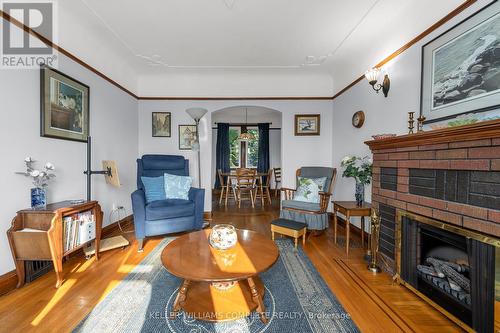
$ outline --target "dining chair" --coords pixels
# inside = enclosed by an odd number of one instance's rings
[[[274,172],[275,184],[275,196],[277,197],[280,192],[278,185],[281,185],[281,177],[282,173],[281,168],[273,168]]]
[[[262,206],[264,206],[264,203],[266,199],[270,205],[272,203],[271,198],[270,190],[271,180],[273,172],[273,169],[269,169],[267,173],[267,175],[259,177],[259,185],[257,185],[256,192],[254,199],[260,198]],[[263,177],[265,177],[265,181],[263,181]]]
[[[220,183],[221,189],[221,191],[219,201],[219,205],[223,204],[222,203],[223,198],[225,202],[225,206],[227,206],[228,200],[228,198],[232,191],[232,197],[234,198],[235,202],[237,201],[235,189],[231,181],[231,178],[227,176],[224,176],[222,170],[218,168],[218,175]]]
[[[236,195],[239,209],[241,206],[241,202],[244,198],[241,196],[246,192],[250,195],[246,198],[250,200],[253,208],[255,207],[254,202],[254,192],[256,189],[256,170],[252,169],[242,168],[238,168],[240,169],[236,169]]]

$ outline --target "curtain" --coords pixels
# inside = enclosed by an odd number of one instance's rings
[[[257,171],[263,173],[268,171],[270,167],[270,163],[269,140],[269,123],[259,123],[258,126],[259,135],[258,152],[258,158]],[[263,177],[263,182],[265,183],[267,177]]]
[[[220,181],[218,175],[218,170],[221,169],[223,173],[230,172],[230,155],[229,132],[229,123],[217,123],[217,131],[216,154],[216,178],[214,187],[217,189],[220,188]]]

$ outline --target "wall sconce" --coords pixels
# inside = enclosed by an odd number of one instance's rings
[[[385,74],[382,84],[377,84],[377,80],[380,73],[380,69],[378,68],[373,68],[365,72],[365,77],[374,90],[378,93],[381,89],[385,97],[387,97],[390,87],[390,80],[387,74]]]

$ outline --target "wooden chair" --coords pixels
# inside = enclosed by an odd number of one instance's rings
[[[233,197],[236,203],[236,200],[237,202],[235,188],[232,184],[230,177],[226,177],[222,175],[223,173],[221,169],[218,169],[218,175],[220,183],[221,189],[221,191],[219,201],[219,205],[223,204],[222,203],[223,198],[225,202],[225,206],[227,206],[228,201],[228,197],[230,196],[231,189],[232,191]]]
[[[242,194],[246,192],[249,194],[248,199],[251,201],[252,207],[255,207],[254,202],[254,192],[256,189],[256,170],[252,169],[240,168],[236,170],[236,195],[238,203],[238,207],[241,208],[241,202],[243,199]]]
[[[256,190],[256,194],[254,198],[255,201],[258,197],[262,200],[261,201],[262,206],[264,206],[264,203],[266,199],[270,205],[272,203],[271,198],[270,189],[270,185],[273,172],[273,169],[269,169],[266,177],[266,181],[263,183],[258,185]]]
[[[292,200],[297,189],[285,188],[280,189],[285,195],[279,217],[299,222],[304,222],[308,224],[308,229],[317,230],[325,230],[328,226],[328,217],[327,210],[332,192],[333,183],[335,183],[337,171],[335,168],[323,167],[304,167],[297,170],[296,177],[315,178],[326,177],[327,179],[322,191],[319,192],[320,202],[318,203],[314,203]]]
[[[273,168],[274,172],[275,184],[275,195],[277,198],[279,191],[278,184],[281,184],[281,177],[282,173],[281,168]]]

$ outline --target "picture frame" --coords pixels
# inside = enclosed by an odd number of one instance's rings
[[[179,150],[192,150],[193,143],[196,141],[196,125],[179,125],[178,127],[179,145]]]
[[[490,4],[424,45],[422,49],[420,114],[426,118],[425,124],[438,122],[459,117],[458,123],[465,122],[463,124],[485,120],[489,120],[488,116],[483,117],[476,114],[472,117],[466,115],[475,112],[484,112],[500,108],[500,89],[498,83],[500,79],[500,61],[495,58],[500,39],[500,2],[496,1]]]
[[[82,142],[86,142],[89,135],[89,96],[90,90],[89,86],[65,74],[46,65],[42,65],[40,69],[40,102],[41,106],[40,110],[40,136],[45,137]]]
[[[152,137],[171,137],[171,112],[152,112]]]
[[[320,136],[320,114],[295,114],[294,129],[295,136]]]

